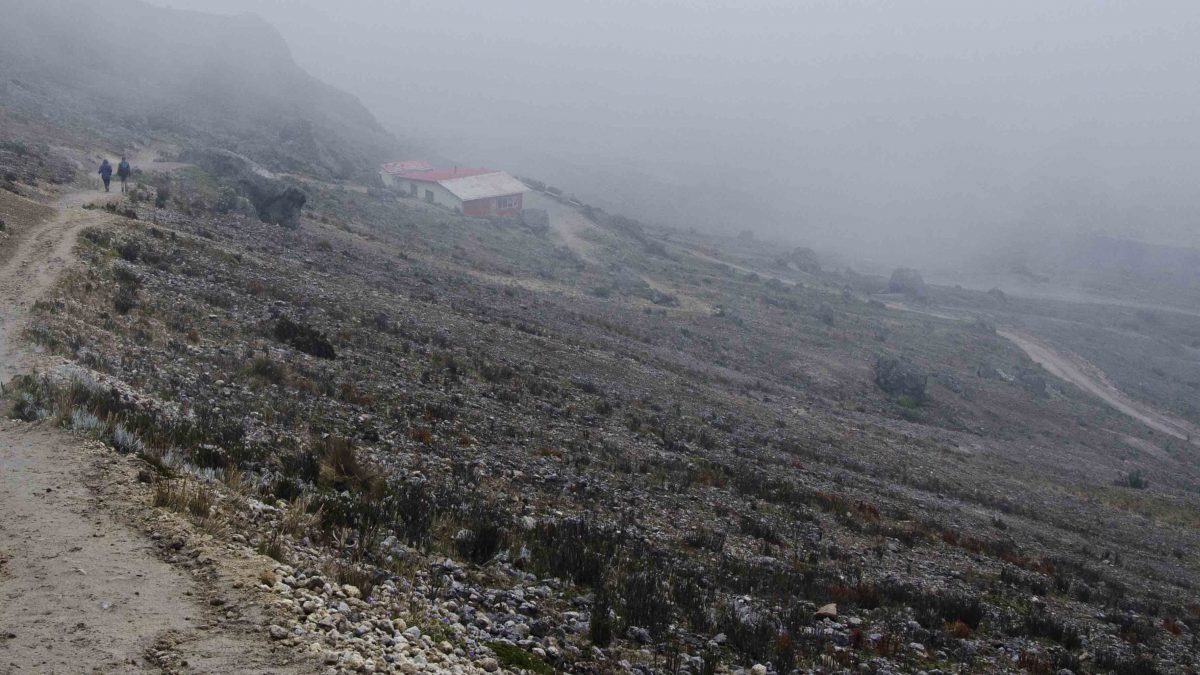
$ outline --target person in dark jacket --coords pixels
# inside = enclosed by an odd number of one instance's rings
[[[127,184],[132,172],[131,166],[125,157],[122,157],[121,161],[118,166],[117,174],[121,182],[122,189],[122,193],[128,192]]]
[[[112,166],[107,159],[104,159],[101,164],[98,172],[101,177],[104,184],[105,191],[108,192],[113,170]]]

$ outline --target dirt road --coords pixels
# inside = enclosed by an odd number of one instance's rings
[[[599,264],[594,250],[596,246],[584,237],[583,233],[596,229],[596,225],[589,221],[577,208],[536,192],[531,192],[526,195],[526,206],[545,210],[549,218],[551,230],[567,247],[586,263],[593,265]]]
[[[1103,372],[1077,355],[1060,352],[1031,336],[1012,330],[998,330],[997,334],[1018,346],[1033,360],[1053,375],[1074,385],[1087,392],[1100,398],[1117,410],[1141,422],[1154,430],[1185,440],[1200,442],[1200,430],[1186,421],[1155,409],[1148,405],[1128,397],[1109,381]]]
[[[301,672],[270,652],[260,634],[214,630],[214,611],[195,579],[155,556],[151,541],[118,514],[145,513],[145,504],[121,497],[119,486],[132,482],[103,479],[112,469],[112,452],[45,424],[34,425],[0,420],[0,673],[161,672]],[[103,211],[81,209],[82,204],[106,199],[105,193],[75,192],[57,201],[53,212],[6,194],[7,213],[27,213],[26,222],[12,223],[15,233],[0,253],[0,375],[3,381],[40,364],[19,338],[33,302],[46,293],[68,265],[80,230],[113,217]]]

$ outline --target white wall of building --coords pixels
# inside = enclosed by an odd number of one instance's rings
[[[395,178],[392,185],[403,194],[413,196],[417,199],[429,202],[427,192],[432,193],[432,203],[454,210],[462,210],[462,202],[450,192],[440,185],[436,183],[409,180],[401,178]]]

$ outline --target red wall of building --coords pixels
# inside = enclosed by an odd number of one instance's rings
[[[488,198],[463,202],[463,215],[474,217],[501,216],[515,216],[521,214],[523,207],[523,195],[514,195],[516,207],[501,209],[497,208],[498,198]]]

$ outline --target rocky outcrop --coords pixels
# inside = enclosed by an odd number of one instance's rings
[[[260,220],[290,228],[298,227],[302,210],[307,201],[307,195],[298,188],[284,184],[267,171],[249,159],[233,152],[217,149],[190,150],[184,154],[184,159],[205,170],[221,185],[231,189],[249,201]]]

